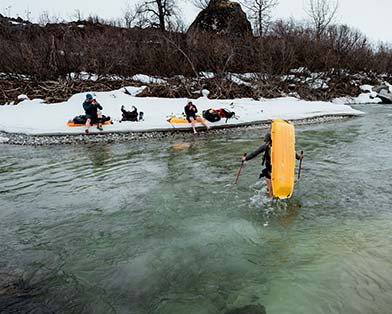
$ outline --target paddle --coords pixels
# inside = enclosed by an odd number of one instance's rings
[[[241,163],[239,170],[238,170],[235,182],[235,184],[237,184],[242,168],[243,168],[244,160],[242,160]],[[244,153],[243,157],[246,157],[247,153]]]
[[[298,174],[298,181],[300,178],[300,176],[302,164],[302,157],[300,160]],[[301,153],[300,156],[303,156],[303,150],[301,150],[300,153]]]

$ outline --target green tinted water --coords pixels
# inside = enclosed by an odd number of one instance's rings
[[[357,106],[368,114],[364,117],[317,125],[296,127],[297,148],[305,151],[301,180],[297,183],[293,197],[288,201],[271,201],[267,198],[264,182],[257,179],[262,160],[252,160],[245,165],[237,187],[233,184],[242,154],[258,147],[261,143],[261,130],[239,130],[226,137],[210,135],[206,137],[96,146],[32,147],[0,146],[0,313],[29,310],[33,313],[141,313],[167,314],[222,313],[230,309],[250,304],[263,304],[268,314],[363,313],[383,314],[392,312],[392,213],[391,209],[392,171],[391,128],[392,108],[385,105]]]

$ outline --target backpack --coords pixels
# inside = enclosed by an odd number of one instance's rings
[[[75,116],[73,119],[73,122],[76,124],[85,124],[86,122],[86,116],[84,115],[77,115],[79,116]]]
[[[137,111],[124,111],[122,114],[122,121],[138,121],[138,115]]]
[[[202,114],[205,119],[211,122],[216,122],[221,120],[221,116],[220,116],[219,112],[214,109],[210,108],[211,109],[204,110]]]
[[[86,120],[86,115],[78,115],[80,116],[76,116],[73,118],[73,122],[76,124],[85,124],[87,119]],[[110,120],[110,116],[108,116],[102,115],[102,117],[101,119],[97,119],[102,123],[103,123]],[[93,121],[93,125],[94,124],[97,122]]]
[[[222,118],[226,118],[226,123],[228,119],[232,118],[236,118],[235,116],[235,112],[233,112],[225,108],[219,108],[218,110],[219,114]]]

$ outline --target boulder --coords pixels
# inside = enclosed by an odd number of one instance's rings
[[[380,98],[381,99],[383,103],[391,104],[392,102],[392,85],[391,85],[387,83],[382,83],[384,84],[374,86],[372,89],[372,91],[376,93],[376,97]]]
[[[377,97],[381,99],[382,101],[382,103],[391,104],[392,104],[392,93],[387,89],[382,89],[377,93]]]
[[[229,0],[211,0],[207,8],[206,8],[199,13],[195,20],[188,29],[187,35],[190,36],[200,33],[208,33],[233,37],[243,37],[252,35],[252,30],[251,25],[246,16],[239,3],[233,2]]]

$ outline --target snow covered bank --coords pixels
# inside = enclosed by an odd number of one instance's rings
[[[181,114],[188,100],[184,98],[151,98],[133,97],[144,87],[127,87],[115,91],[94,93],[95,98],[104,107],[103,114],[111,116],[115,124],[105,126],[102,132],[93,127],[90,133],[163,131],[177,129],[190,129],[190,124],[171,124],[166,121],[169,114]],[[227,108],[236,113],[238,119],[230,119],[226,124],[224,120],[213,123],[207,122],[211,127],[218,126],[232,126],[276,119],[296,120],[329,115],[359,115],[364,114],[346,105],[323,102],[310,102],[288,97],[256,101],[252,99],[212,100],[205,97],[193,100],[200,113],[209,108]],[[67,127],[66,122],[75,116],[84,114],[82,104],[85,98],[85,93],[73,95],[67,102],[52,104],[44,104],[40,99],[30,100],[25,100],[16,106],[10,105],[0,106],[0,131],[11,133],[19,133],[31,135],[54,135],[81,134],[85,131],[83,127]],[[119,122],[121,115],[120,109],[123,104],[129,111],[132,105],[144,112],[144,121],[136,122]]]
[[[335,99],[331,101],[335,104],[377,104],[382,102],[382,100],[381,99],[377,97],[377,93],[371,92],[373,93],[361,93],[359,96],[355,97],[345,97],[335,98]]]
[[[7,143],[9,142],[9,138],[7,137],[1,136],[0,134],[0,144]]]
[[[336,98],[331,102],[338,104],[375,104],[380,103],[383,101],[381,99],[377,97],[378,93],[372,90],[374,86],[370,85],[363,85],[359,88],[364,92],[355,97],[344,97]]]

